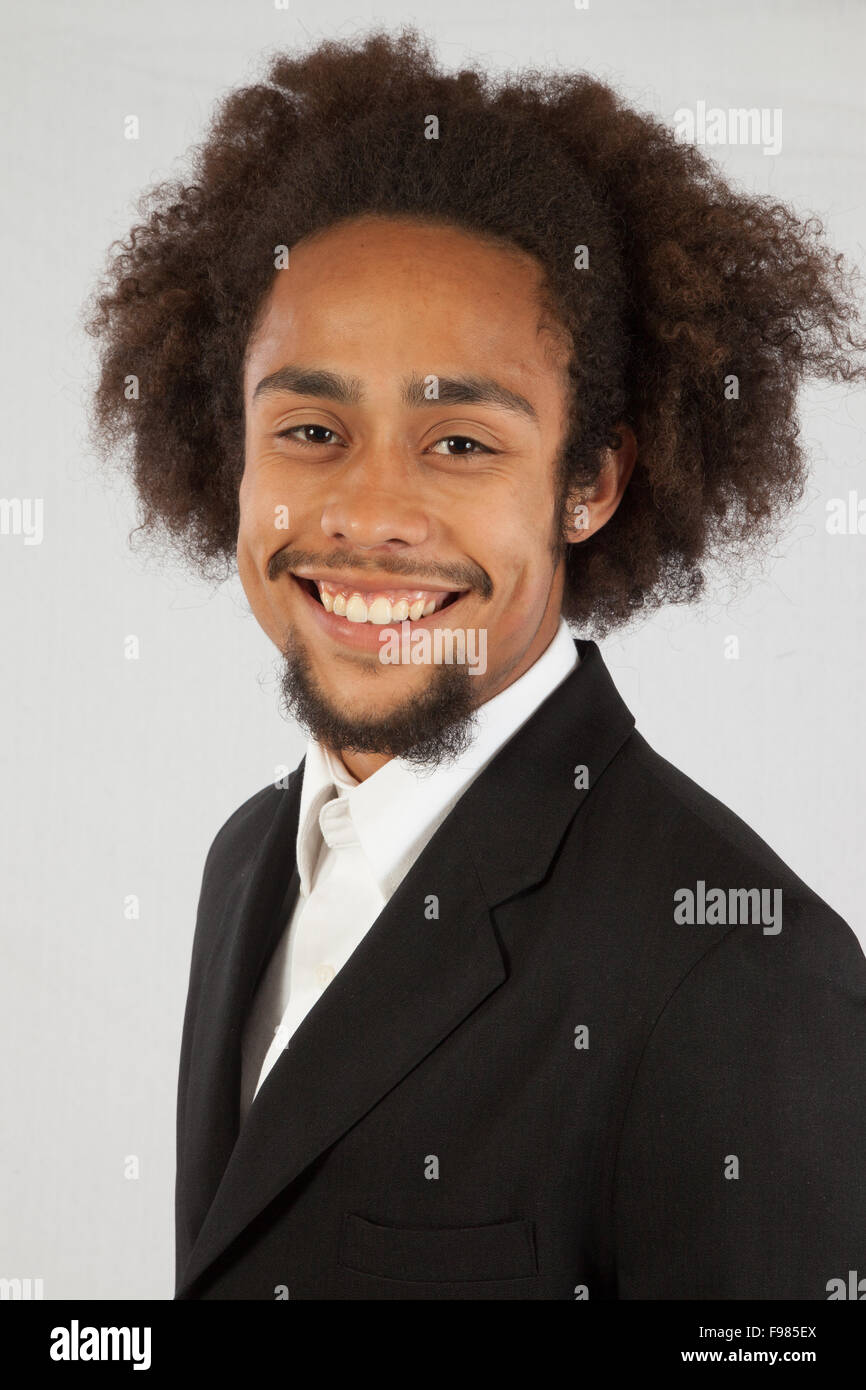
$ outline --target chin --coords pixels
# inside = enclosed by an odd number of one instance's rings
[[[286,645],[282,685],[284,713],[296,719],[315,739],[331,747],[403,757],[431,764],[462,753],[470,738],[476,692],[464,668],[445,665],[409,667],[391,666],[377,661],[362,674],[333,659],[323,662],[312,654],[304,643],[294,638]]]
[[[367,681],[358,684],[349,682],[344,686],[328,684],[320,686],[322,698],[341,718],[372,726],[397,714],[406,712],[407,706],[422,696],[430,684],[429,680],[394,681],[393,677],[384,677],[373,686]]]

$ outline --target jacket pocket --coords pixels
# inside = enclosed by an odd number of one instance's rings
[[[470,1227],[426,1228],[393,1227],[376,1224],[357,1214],[349,1212],[344,1214],[339,1251],[339,1264],[356,1271],[404,1281],[459,1282],[532,1277],[538,1272],[533,1222],[524,1220]]]

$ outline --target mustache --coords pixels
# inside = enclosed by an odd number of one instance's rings
[[[275,580],[283,573],[302,568],[321,570],[350,570],[354,572],[374,570],[378,573],[414,580],[416,587],[423,588],[425,580],[449,583],[455,589],[472,589],[488,600],[493,592],[493,584],[487,572],[480,566],[470,563],[458,565],[444,565],[429,561],[422,567],[424,572],[420,572],[417,564],[397,556],[384,556],[374,559],[365,555],[354,556],[349,552],[335,552],[325,555],[286,546],[274,554],[268,562],[267,573],[268,580]]]

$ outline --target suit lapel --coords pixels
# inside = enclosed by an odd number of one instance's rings
[[[450,832],[437,847],[431,842],[347,962],[304,1019],[263,1084],[244,1123],[191,1255],[182,1282],[181,1294],[277,1194],[354,1124],[506,977],[503,960],[471,861],[460,864],[460,840]],[[432,893],[438,897],[438,919],[425,916],[425,901]]]
[[[241,1030],[258,977],[285,924],[285,869],[280,882],[279,855],[286,856],[286,834],[296,828],[300,768],[291,807],[280,808],[246,889],[227,904],[223,930],[224,948],[215,955],[200,995],[199,1015],[212,1013],[213,1025],[205,1032],[195,1091],[197,1114],[202,1104],[213,1105],[220,1125],[206,1171],[213,1177],[217,1159],[224,1169],[194,1244],[175,1296],[184,1297],[195,1281],[277,1195],[384,1096],[508,976],[489,909],[542,879],[573,816],[635,724],[613,686],[594,643],[578,642],[582,662],[498,754],[441,825],[366,936],[302,1022],[265,1081],[235,1142]],[[587,767],[586,778],[576,776],[577,765]],[[196,1066],[196,1040],[189,1067]]]

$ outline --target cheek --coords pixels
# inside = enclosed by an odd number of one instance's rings
[[[261,623],[270,608],[273,598],[270,582],[266,577],[268,562],[275,552],[290,541],[290,532],[284,527],[280,529],[281,516],[289,514],[285,505],[281,514],[275,494],[265,486],[247,480],[239,490],[239,524],[236,551],[238,574],[251,608]]]
[[[484,555],[477,556],[493,579],[500,597],[512,607],[518,606],[524,613],[545,602],[550,589],[552,564],[549,546],[552,502],[547,500],[543,488],[539,486],[522,490],[519,495],[508,498],[509,506],[501,506],[481,523],[476,534],[484,536]]]
[[[252,562],[264,567],[272,554],[288,541],[293,524],[292,509],[287,489],[281,485],[275,473],[262,469],[253,474],[246,473],[239,489],[239,518],[238,549]]]

